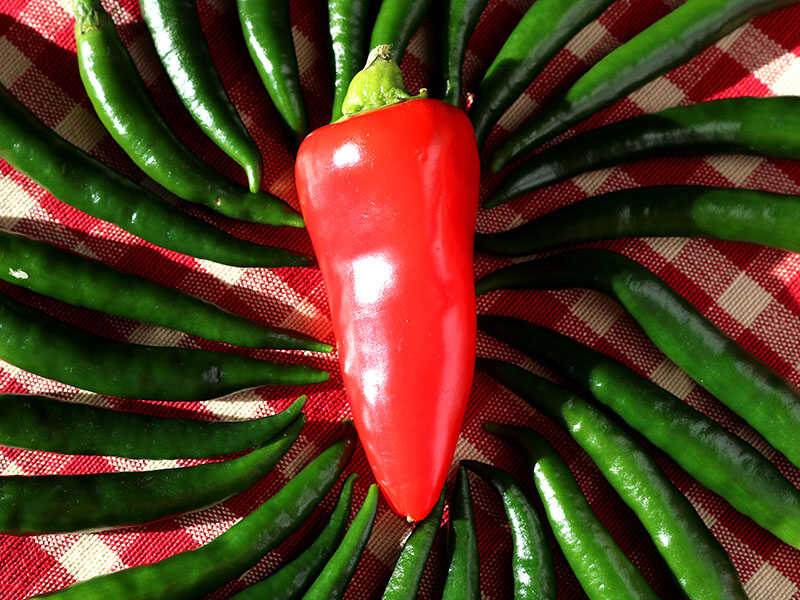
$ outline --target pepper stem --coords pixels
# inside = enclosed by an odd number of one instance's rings
[[[76,20],[76,29],[81,34],[100,28],[103,22],[111,22],[110,18],[98,0],[73,0],[73,9]]]
[[[359,113],[388,106],[413,99],[427,97],[427,90],[421,89],[418,95],[412,96],[404,88],[402,73],[397,63],[392,58],[390,45],[378,45],[369,53],[365,68],[355,75],[349,86],[348,91],[342,105],[343,119]]]

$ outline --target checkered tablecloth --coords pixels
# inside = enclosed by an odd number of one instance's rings
[[[198,296],[259,321],[297,329],[333,342],[325,291],[319,272],[312,269],[235,269],[165,251],[65,205],[0,160],[0,227],[25,233]],[[307,388],[309,427],[275,472],[251,490],[211,509],[145,526],[101,533],[22,537],[0,536],[0,600],[19,600],[106,572],[151,562],[206,543],[271,495],[324,445],[348,410],[335,356],[260,350],[253,356],[300,361],[332,370],[329,383]],[[638,260],[656,272],[726,332],[794,383],[800,383],[800,255],[753,245],[671,238],[626,240],[602,244]],[[0,82],[58,133],[123,173],[152,186],[103,130],[81,86],[76,61],[70,0],[3,0],[0,4]],[[591,119],[592,126],[676,105],[730,96],[800,94],[800,5],[759,18],[733,33],[696,58]],[[800,471],[660,354],[616,304],[597,293],[577,289],[557,292],[500,292],[479,299],[479,311],[517,316],[551,326],[620,359],[723,424],[762,451],[796,485],[800,485]],[[541,415],[482,374],[477,376],[456,456],[495,462],[525,480],[525,468],[513,453],[481,432],[486,420],[527,424],[544,433],[568,460],[592,506],[619,544],[664,598],[678,597],[672,580],[644,530],[576,444]],[[587,196],[626,187],[680,183],[751,187],[800,194],[800,166],[793,161],[734,156],[692,156],[647,161],[583,175],[479,216],[479,230],[494,232]],[[217,67],[231,96],[262,151],[266,170],[264,187],[296,205],[289,143],[244,48],[233,0],[199,0],[200,13]],[[670,460],[654,450],[658,463],[689,499],[731,557],[752,600],[800,600],[800,553],[777,540],[690,478]],[[620,0],[562,50],[506,116],[491,141],[498,139],[579,75],[590,64],[680,3],[676,0]],[[267,388],[201,404],[170,405],[113,399],[50,382],[0,362],[0,391],[49,393],[62,399],[165,415],[191,415],[203,418],[246,418],[270,414],[286,406],[301,391],[289,388]],[[202,135],[177,98],[155,54],[135,0],[107,0],[106,4],[165,118],[190,147],[226,175],[244,181],[239,168]],[[325,124],[331,99],[325,1],[291,0],[293,32],[312,124]],[[67,306],[2,284],[0,291],[104,336],[141,343],[215,349],[221,346],[187,335]],[[480,542],[483,598],[510,598],[510,537],[500,503],[481,482],[472,480]],[[0,447],[0,474],[45,474],[148,469],[188,465],[194,461],[141,461],[104,457],[75,457]],[[346,598],[378,598],[409,527],[382,502],[370,542]],[[471,41],[465,63],[467,89],[471,89],[531,0],[492,0]],[[183,205],[188,210],[237,235],[309,252],[305,233],[238,224]],[[431,21],[412,40],[402,65],[411,91],[427,83],[434,68]],[[221,599],[266,575],[305,541],[325,515],[319,510],[312,522],[241,578],[210,596]],[[440,539],[423,585],[422,598],[437,597],[445,552]],[[585,598],[559,552],[555,553],[561,599]],[[537,367],[498,343],[481,337],[478,353]],[[371,478],[363,453],[357,452],[351,467],[361,473],[356,499],[359,503]],[[476,259],[476,275],[484,274],[502,263],[482,257]]]

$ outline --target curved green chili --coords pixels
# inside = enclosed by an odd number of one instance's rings
[[[304,600],[337,600],[342,597],[348,584],[354,573],[371,533],[376,513],[379,496],[378,485],[372,484],[369,488],[362,506],[354,518],[338,548],[325,565],[320,574],[303,597]]]
[[[738,510],[787,543],[800,548],[800,492],[758,451],[686,403],[622,364],[561,334],[517,319],[479,316],[478,321],[481,329],[567,376],[597,400],[610,408],[632,427],[672,458],[687,472],[701,483],[727,500]]]
[[[20,368],[50,379],[99,393],[123,397],[168,401],[199,401],[220,397],[236,391],[262,385],[302,385],[328,380],[328,373],[306,366],[273,363],[239,355],[179,348],[136,345],[105,339],[64,323],[0,294],[0,358]]]
[[[255,193],[259,191],[261,180],[261,157],[258,147],[247,131],[239,115],[228,96],[213,63],[197,12],[196,0],[139,0],[139,5],[143,18],[149,29],[158,55],[184,105],[206,135],[245,170],[251,192]]]
[[[447,0],[443,56],[444,92],[442,100],[460,108],[463,94],[462,85],[462,77],[463,63],[467,45],[483,11],[489,0]]]
[[[476,93],[475,102],[469,112],[480,147],[489,135],[493,126],[510,106],[525,90],[553,56],[586,25],[597,17],[614,0],[537,0],[527,11],[511,33],[485,74]]]
[[[310,258],[283,249],[257,245],[234,237],[199,219],[194,218],[166,202],[150,191],[117,173],[59,136],[47,127],[0,86],[0,157],[50,192],[61,201],[92,216],[112,223],[124,230],[161,247],[193,256],[235,266],[256,267],[303,266],[313,262]]]
[[[332,45],[334,74],[334,95],[331,121],[337,121],[342,115],[342,105],[348,90],[349,85],[354,76],[363,68],[367,54],[367,32],[370,3],[368,0],[329,0],[328,4],[329,14],[329,28]]]
[[[560,387],[521,368],[499,361],[479,359],[477,366],[564,428],[587,453],[607,480],[642,523],[686,594],[692,600],[745,600],[746,596],[733,566],[720,544],[706,527],[692,506],[663,473],[653,458],[620,426],[592,404]]]
[[[522,255],[583,242],[630,237],[698,237],[755,243],[796,252],[800,251],[800,232],[794,225],[800,218],[800,196],[779,194],[745,189],[718,188],[698,186],[661,186],[621,190],[593,197],[564,207],[510,230],[491,234],[477,234],[475,242],[477,250],[496,254]]]
[[[378,14],[372,31],[369,48],[373,49],[381,45],[391,45],[392,59],[399,64],[402,59],[409,41],[413,35],[420,27],[431,5],[431,0],[382,0]]]
[[[98,0],[73,0],[76,17],[75,34],[80,75],[93,106],[102,123],[119,145],[146,174],[181,198],[202,204],[228,217],[265,224],[303,227],[302,218],[278,198],[266,193],[254,194],[220,175],[189,150],[170,129],[153,103],[128,52],[119,37],[113,22]]]
[[[289,330],[269,328],[228,312],[200,299],[114,269],[103,264],[21,236],[0,231],[0,279],[68,303],[139,321],[156,324],[225,343],[249,347],[303,349],[326,352],[332,350],[330,346]]]
[[[573,85],[562,99],[536,116],[504,142],[492,157],[491,168],[496,172],[511,161],[564,131],[650,81],[689,59],[754,17],[794,3],[797,0],[689,0],[609,54],[596,64]]]
[[[327,524],[312,543],[297,557],[260,582],[253,585],[234,596],[231,600],[298,600],[314,580],[336,550],[346,530],[352,494],[352,488],[357,475],[352,473],[344,483],[338,501],[331,514]]]
[[[696,381],[743,418],[796,465],[800,467],[800,447],[797,443],[797,433],[800,429],[800,398],[795,388],[769,367],[751,355],[709,321],[690,303],[649,270],[628,258],[606,250],[583,249],[570,251],[496,271],[478,282],[479,293],[501,288],[544,288],[589,287],[610,295],[620,302],[659,349]]]
[[[555,600],[557,596],[556,582],[551,553],[538,515],[519,485],[508,472],[493,466],[475,461],[465,460],[461,464],[480,477],[500,495],[510,524],[513,544],[512,570],[514,581],[514,598],[518,600]]]
[[[308,133],[308,125],[300,80],[298,64],[292,35],[289,8],[289,0],[237,0],[238,13],[246,45],[252,60],[266,89],[276,108],[285,121],[298,143]]]
[[[405,543],[396,563],[381,600],[415,600],[418,596],[419,585],[423,575],[426,563],[441,523],[444,508],[445,494],[443,490],[437,503],[427,517],[422,521],[416,524],[412,533]]]
[[[479,559],[475,523],[468,478],[465,468],[460,466],[458,469],[449,514],[450,528],[448,532],[449,564],[442,600],[480,600]]]
[[[0,478],[0,531],[7,534],[20,535],[112,528],[151,522],[163,518],[211,506],[249,488],[266,475],[291,447],[304,425],[305,419],[301,417],[272,441],[239,458],[190,467],[134,472],[116,472],[81,475],[10,476]]]
[[[155,459],[202,458],[238,452],[264,444],[298,418],[305,404],[306,398],[302,396],[283,411],[271,416],[245,421],[227,422],[159,417],[107,409],[89,405],[55,400],[44,396],[13,394],[0,394],[0,445],[68,454],[103,455]]]
[[[709,101],[687,106],[679,106],[656,113],[643,115],[592,130],[567,140],[543,151],[513,170],[493,192],[485,204],[488,209],[541,187],[567,179],[581,173],[672,152],[755,154],[781,158],[800,159],[800,97],[785,96],[762,98],[740,97]]]
[[[128,569],[78,583],[63,590],[41,596],[56,600],[183,600],[193,600],[220,587],[257,563],[265,553],[274,548],[298,528],[332,487],[352,454],[354,444],[353,433],[349,430],[347,436],[331,445],[267,501],[210,543],[195,550],[183,552],[156,563]]]
[[[658,597],[635,566],[629,560],[594,513],[567,465],[547,441],[531,429],[487,424],[488,431],[520,446],[527,456],[532,477],[545,508],[548,519],[557,541],[572,570],[590,600],[657,600]]]

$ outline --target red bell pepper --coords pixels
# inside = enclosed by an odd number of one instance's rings
[[[355,77],[344,105],[345,118],[311,133],[300,146],[296,163],[296,181],[301,207],[326,285],[344,382],[357,430],[378,483],[394,511],[415,521],[424,518],[437,501],[452,460],[472,382],[476,340],[476,317],[473,275],[473,239],[478,206],[479,160],[472,124],[462,111],[441,101],[409,96],[403,89],[401,72],[382,49],[371,53],[367,68]]]

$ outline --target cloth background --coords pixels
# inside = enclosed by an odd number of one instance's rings
[[[301,391],[309,394],[307,431],[271,475],[249,491],[210,509],[149,525],[101,533],[20,537],[0,536],[0,600],[19,600],[106,572],[148,563],[208,542],[272,494],[322,448],[348,410],[334,355],[257,350],[253,355],[305,362],[333,372],[329,383],[304,389],[263,388],[222,401],[173,405],[113,399],[47,381],[0,361],[0,391],[49,393],[62,399],[163,415],[192,415],[201,418],[248,418],[270,414],[286,406]],[[165,251],[65,205],[0,160],[0,225],[204,298],[257,321],[294,328],[333,341],[323,282],[315,269],[236,269]],[[721,328],[795,384],[800,383],[800,255],[747,244],[671,238],[626,240],[601,244],[634,258],[655,271]],[[113,167],[154,188],[104,131],[84,93],[77,70],[70,0],[3,0],[0,4],[0,82],[52,129]],[[800,5],[753,20],[689,62],[592,118],[590,126],[672,106],[728,96],[800,93]],[[741,421],[664,358],[614,302],[594,292],[578,289],[554,292],[498,292],[479,299],[479,312],[514,315],[553,327],[624,361],[752,443],[798,486],[800,473]],[[486,420],[530,425],[547,435],[569,463],[592,506],[622,548],[664,598],[679,597],[668,571],[638,522],[569,437],[505,389],[478,374],[456,455],[497,463],[527,481],[523,462],[508,448],[482,433]],[[642,162],[583,175],[480,215],[480,231],[499,230],[590,195],[626,187],[670,183],[713,184],[800,193],[800,166],[792,161],[732,156],[685,156]],[[262,151],[265,167],[264,187],[296,205],[289,142],[245,50],[233,0],[199,0],[199,10],[216,65],[233,100]],[[800,553],[777,540],[689,477],[669,459],[653,449],[660,466],[689,499],[731,557],[752,600],[800,599]],[[561,51],[495,130],[495,142],[603,55],[681,3],[676,0],[619,0]],[[180,103],[158,61],[134,0],[104,1],[162,113],[181,138],[206,161],[230,177],[245,181],[238,167],[203,136]],[[313,126],[325,124],[331,99],[325,1],[291,0],[291,14],[302,79]],[[1,284],[0,291],[103,336],[143,343],[244,352],[183,334],[75,308]],[[500,503],[484,484],[473,479],[484,598],[510,598],[510,537]],[[382,502],[372,537],[346,597],[353,600],[379,597],[409,527]],[[148,469],[188,465],[194,461],[140,461],[106,457],[78,457],[0,448],[0,474],[39,474]],[[530,0],[492,0],[480,22],[466,56],[466,90],[471,90]],[[311,536],[335,500],[331,494],[309,524],[242,578],[209,596],[221,599],[266,575]],[[303,232],[239,224],[183,204],[186,209],[243,238],[309,251],[310,246]],[[411,91],[427,83],[436,66],[431,19],[413,39],[402,64]],[[436,597],[445,555],[441,534],[421,591],[424,598]],[[556,550],[560,599],[585,597]],[[497,343],[481,337],[478,353],[536,367]],[[360,473],[355,500],[360,503],[371,477],[361,450],[350,467]],[[503,263],[481,256],[475,262],[478,277]]]

